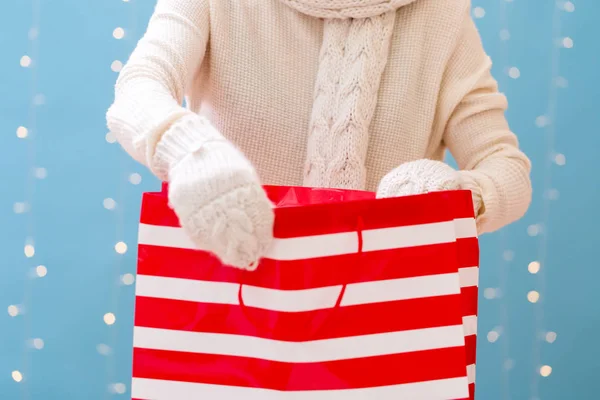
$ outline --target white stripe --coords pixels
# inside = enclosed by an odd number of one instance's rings
[[[465,287],[469,287],[478,286],[479,278],[479,267],[467,267],[465,268],[460,268],[459,270],[460,282],[460,286],[464,288]]]
[[[346,306],[450,295],[460,293],[458,274],[443,274],[428,276],[348,284],[341,305]],[[190,280],[142,275],[137,276],[136,295],[148,297],[207,303],[238,305],[239,284],[235,283]],[[244,304],[250,307],[282,312],[300,312],[331,308],[335,305],[342,289],[341,285],[300,290],[282,290],[243,285],[242,291]]]
[[[472,364],[467,366],[467,371],[468,383],[470,384],[475,383],[476,377],[476,365],[474,364]]]
[[[142,327],[134,327],[134,347],[148,349],[246,357],[281,362],[297,363],[330,361],[360,358],[419,351],[464,346],[463,326],[459,325],[443,327],[329,339],[301,342],[280,341],[249,336],[168,330]]]
[[[363,251],[366,252],[447,243],[456,241],[455,221],[443,222],[363,231]],[[358,234],[353,232],[280,239],[276,238],[266,258],[276,260],[291,260],[306,259],[356,253],[358,249]],[[138,240],[139,244],[188,249],[198,249],[181,228],[140,224]]]
[[[461,218],[454,220],[456,233],[456,237],[460,239],[463,238],[475,238],[478,236],[476,222],[475,218]]]
[[[463,321],[464,335],[467,336],[476,335],[477,333],[477,316],[471,315],[473,316],[467,316],[463,317]]]
[[[306,391],[286,392],[255,388],[217,385],[136,378],[132,380],[132,397],[137,398],[157,400],[196,400],[200,399],[213,400],[340,400],[396,400],[400,399],[421,400],[446,400],[468,397],[468,388],[467,377],[372,388],[325,391]]]

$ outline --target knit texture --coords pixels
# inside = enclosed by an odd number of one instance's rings
[[[419,160],[403,164],[390,172],[382,179],[378,188],[377,193],[377,198],[385,198],[427,193],[446,190],[456,190],[460,188],[458,176],[455,170],[443,162],[430,160]]]
[[[377,16],[391,11],[394,12],[399,8],[416,0],[281,0],[281,1],[303,13],[314,17],[328,19],[362,19]]]
[[[317,84],[330,85],[330,80],[321,81],[321,63],[326,41],[326,31],[336,25],[323,18],[313,16],[280,0],[243,1],[231,0],[159,0],[147,31],[118,77],[115,101],[107,116],[109,126],[125,149],[135,158],[159,172],[153,161],[159,141],[182,118],[196,113],[206,119],[247,157],[263,184],[304,185],[307,161],[313,158],[328,180],[327,169],[319,166],[322,159],[338,152],[332,147],[349,148],[347,130],[334,128],[332,120],[327,121],[335,137],[312,143],[309,134],[316,125]],[[387,61],[379,81],[366,89],[375,93],[373,109],[359,106],[345,115],[365,114],[345,125],[364,132],[351,124],[369,120],[367,145],[357,147],[364,156],[364,177],[359,178],[355,187],[375,191],[383,177],[400,165],[422,159],[442,161],[446,149],[450,150],[458,164],[460,185],[479,194],[482,200],[478,220],[480,232],[493,231],[521,217],[530,203],[529,161],[519,149],[515,135],[510,130],[503,114],[508,104],[490,73],[491,65],[471,17],[469,0],[418,0],[397,9],[389,41]],[[331,117],[343,114],[348,105],[340,90],[339,103],[326,104],[323,113]],[[320,3],[345,6],[351,3],[388,6],[394,3],[377,0],[334,0]],[[348,74],[350,51],[339,55],[344,61],[332,70]],[[349,47],[356,46],[358,66],[365,66],[360,44],[350,40]],[[340,31],[352,35],[352,25],[340,15]],[[181,106],[185,93],[187,97],[187,109]],[[311,0],[298,0],[297,3],[310,4]],[[357,135],[358,141],[353,143],[366,143]],[[357,87],[349,85],[350,94]]]
[[[280,0],[286,4],[307,15],[325,19],[323,38],[316,82],[313,108],[309,127],[304,182],[305,186],[364,189],[366,184],[366,162],[370,125],[377,103],[380,81],[387,62],[397,9],[415,0],[378,0],[374,1],[356,0]]]
[[[386,65],[395,18],[395,12],[388,12],[382,15],[359,19],[333,19],[325,22],[323,43],[315,87],[314,103],[309,128],[304,186],[365,189],[366,184],[366,161],[369,138],[369,128],[377,102],[377,95],[382,74]]]
[[[377,198],[386,198],[403,196],[450,190],[466,189],[471,190],[475,215],[479,215],[481,210],[481,191],[476,187],[470,187],[471,181],[465,183],[460,174],[448,165],[439,161],[423,159],[410,162],[403,164],[390,172],[381,180],[377,192]]]
[[[272,206],[265,193],[251,164],[231,143],[226,140],[205,120],[194,115],[183,118],[173,125],[158,144],[152,164],[157,172],[168,171],[169,189],[169,202],[176,213],[183,228],[200,248],[213,252],[227,265],[245,269],[254,269],[271,244],[274,219]]]

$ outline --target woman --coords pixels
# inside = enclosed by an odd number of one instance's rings
[[[491,232],[523,216],[531,200],[530,165],[503,117],[507,104],[490,72],[491,65],[470,15],[470,0],[159,0],[146,33],[118,78],[115,101],[107,113],[108,125],[126,151],[153,171],[161,179],[170,181],[169,201],[192,239],[221,258],[226,265],[253,269],[272,241],[273,210],[260,184],[346,188],[378,191],[380,197],[462,188],[472,190],[479,232]],[[458,172],[441,162],[447,147],[461,168]],[[185,93],[188,108],[181,107]]]

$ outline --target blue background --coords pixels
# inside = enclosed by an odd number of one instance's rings
[[[110,69],[114,60],[125,61],[145,28],[155,0],[4,0],[0,20],[0,185],[0,399],[39,399],[50,400],[127,398],[130,380],[134,286],[125,284],[135,270],[135,241],[141,192],[158,188],[158,182],[106,138],[104,112],[111,103],[116,73]],[[574,4],[551,0],[473,0],[473,11],[502,90],[510,100],[509,121],[533,163],[534,202],[526,217],[503,231],[482,238],[478,379],[478,397],[484,400],[599,399],[596,379],[600,373],[598,263],[600,209],[597,158],[600,147],[598,102],[600,94],[599,68],[600,3],[596,0],[576,0]],[[113,246],[121,240],[130,246],[126,254],[118,254]],[[527,294],[534,289],[542,296],[536,304],[528,302]],[[125,37],[119,41],[112,36],[116,26],[125,28]],[[35,245],[35,255],[29,258],[23,253],[26,243]],[[542,263],[537,275],[527,271],[531,261]],[[23,139],[16,135],[19,125],[29,128],[29,135]],[[30,67],[22,67],[19,60],[26,54],[34,60]],[[102,318],[111,311],[117,322],[109,327]],[[550,377],[540,376],[541,365],[552,366]],[[114,199],[117,208],[107,209],[103,204],[106,198]],[[38,265],[46,266],[47,276],[35,276]],[[552,344],[546,340],[548,330],[558,335]]]

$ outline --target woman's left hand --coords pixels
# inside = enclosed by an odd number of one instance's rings
[[[405,163],[396,168],[387,174],[380,182],[377,192],[377,198],[386,198],[420,194],[448,190],[471,189],[462,185],[461,174],[445,163],[438,161],[423,159]],[[481,199],[472,189],[475,212],[476,216],[481,206]]]

